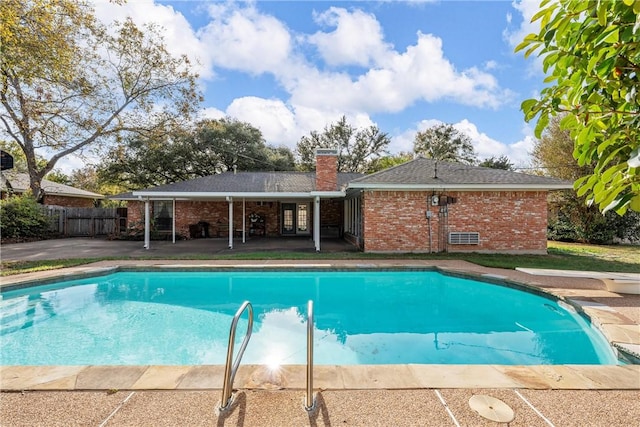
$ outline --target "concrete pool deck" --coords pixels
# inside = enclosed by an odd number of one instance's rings
[[[297,425],[496,425],[472,411],[467,402],[475,394],[487,394],[504,400],[517,413],[511,425],[634,425],[640,417],[640,365],[599,366],[571,365],[536,366],[466,365],[319,366],[314,367],[314,388],[318,393],[318,412],[310,417],[302,408],[305,366],[284,366],[280,374],[273,374],[261,366],[241,365],[234,384],[238,391],[234,408],[223,416],[217,418],[212,408],[220,398],[223,370],[222,366],[76,366],[48,367],[0,366],[0,419],[3,425],[242,425],[246,426]],[[640,296],[610,293],[601,280],[580,277],[535,276],[519,271],[487,268],[461,261],[378,260],[374,261],[321,260],[315,261],[222,261],[130,260],[126,261],[107,261],[79,267],[2,278],[2,287],[33,280],[46,280],[121,266],[167,268],[194,267],[219,268],[359,268],[439,267],[452,272],[515,282],[554,294],[580,306],[614,346],[636,356],[640,351]]]

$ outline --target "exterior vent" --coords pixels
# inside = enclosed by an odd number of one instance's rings
[[[479,232],[449,232],[449,244],[458,245],[479,245]]]

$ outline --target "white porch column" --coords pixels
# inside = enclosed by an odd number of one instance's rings
[[[320,197],[316,195],[314,202],[315,202],[314,209],[314,238],[315,248],[318,253],[320,250]]]
[[[233,221],[233,201],[232,197],[227,197],[227,199],[229,206],[229,231],[228,229],[229,234],[228,236],[229,242],[229,246],[228,244],[229,249],[233,249],[233,234],[234,230]]]
[[[245,243],[246,241],[246,207],[245,200],[243,197],[243,203],[242,208],[243,206],[242,213],[242,243]]]
[[[144,248],[148,250],[150,246],[150,203],[148,199],[145,200],[145,204],[144,235]]]
[[[175,198],[173,199],[172,200],[172,243],[174,243],[175,245],[176,237],[176,202]]]

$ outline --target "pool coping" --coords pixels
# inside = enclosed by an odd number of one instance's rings
[[[62,278],[66,280],[107,274],[112,272],[156,269],[218,271],[297,269],[314,270],[350,270],[373,269],[386,271],[401,270],[432,270],[459,277],[464,277],[517,288],[566,302],[589,318],[600,330],[622,358],[635,364],[619,365],[350,365],[339,366],[314,365],[314,388],[326,390],[364,389],[485,388],[595,390],[640,390],[640,327],[611,307],[602,304],[570,298],[559,292],[536,286],[537,282],[510,278],[512,270],[496,271],[465,262],[429,261],[380,261],[364,263],[351,260],[325,260],[316,263],[289,261],[244,262],[219,260],[190,262],[136,260],[132,261],[104,261],[79,267],[4,277],[0,286],[2,292],[12,289],[51,283]],[[222,389],[224,370],[223,365],[171,366],[146,365],[138,366],[18,366],[1,365],[0,370],[0,392],[35,390],[59,391],[66,390],[197,390]],[[280,371],[271,371],[261,365],[240,365],[234,384],[237,389],[305,389],[306,365],[283,365]]]

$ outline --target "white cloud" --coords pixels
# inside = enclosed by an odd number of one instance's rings
[[[255,97],[242,97],[234,100],[229,106],[224,115],[236,118],[244,122],[250,123],[261,131],[268,145],[284,145],[294,150],[301,137],[308,134],[312,131],[321,131],[325,126],[337,122],[344,114],[335,110],[322,110],[311,108],[290,106],[277,99],[267,99]],[[354,114],[352,115],[345,115],[348,123],[357,128],[364,128],[374,124],[367,114]]]
[[[531,165],[531,153],[533,150],[536,139],[531,135],[526,135],[523,139],[509,145],[511,155],[507,155],[513,162],[516,167],[527,167]]]
[[[495,77],[474,67],[460,71],[445,57],[441,39],[431,35],[418,33],[416,43],[400,53],[384,42],[381,27],[375,17],[358,10],[349,11],[339,8],[331,8],[316,16],[319,22],[334,25],[336,30],[329,32],[318,32],[306,38],[292,33],[283,23],[274,17],[260,13],[254,6],[238,7],[234,4],[215,4],[209,8],[212,19],[198,34],[204,46],[211,46],[210,60],[215,66],[252,74],[270,73],[289,95],[285,102],[295,110],[302,107],[319,109],[324,112],[339,111],[345,114],[384,112],[397,112],[418,101],[434,102],[445,99],[466,105],[494,108],[510,100],[513,95],[508,91],[501,89]],[[338,68],[327,72],[304,56],[304,41],[320,49],[326,63],[331,65],[375,63],[374,67],[358,74],[347,68]],[[368,28],[372,32],[354,31],[358,26]]]
[[[489,71],[492,70],[497,69],[499,66],[498,62],[494,60],[490,60],[484,63],[484,69]]]
[[[171,51],[175,53],[186,53],[200,61],[206,67],[200,72],[205,78],[213,76],[217,67],[255,75],[269,72],[290,96],[285,102],[294,107],[316,108],[325,111],[340,111],[346,114],[385,112],[397,112],[418,101],[433,102],[447,100],[473,106],[495,108],[510,100],[513,94],[501,88],[494,76],[475,67],[460,71],[446,58],[441,39],[429,34],[417,33],[416,43],[400,52],[384,41],[383,31],[375,16],[357,9],[349,10],[333,7],[316,15],[317,22],[333,26],[334,30],[329,32],[318,32],[307,37],[294,34],[284,23],[273,16],[262,13],[253,4],[213,3],[206,8],[211,20],[196,32],[181,14],[168,5],[155,4],[150,0],[142,0],[119,6],[102,2],[97,3],[98,15],[106,21],[130,15],[136,23],[157,22],[166,29],[164,33]],[[347,69],[324,71],[305,56],[304,46],[297,42],[314,44],[321,52],[327,65],[345,65],[356,64],[373,67],[359,74]]]
[[[206,49],[202,44],[187,19],[179,12],[175,11],[171,5],[160,5],[151,0],[138,0],[119,5],[104,1],[93,0],[97,18],[109,27],[114,21],[122,21],[129,16],[137,25],[154,24],[158,25],[162,28],[161,33],[164,38],[168,51],[174,56],[187,55],[192,61],[196,72],[206,79],[213,75],[213,71],[207,60]]]
[[[323,73],[316,70],[298,77],[292,91],[291,103],[321,108],[337,108],[345,111],[392,112],[400,111],[418,101],[434,102],[445,99],[450,100],[466,105],[495,108],[512,99],[513,95],[510,91],[501,89],[495,77],[476,68],[470,68],[461,72],[457,71],[452,63],[444,57],[441,39],[431,35],[419,33],[417,43],[409,47],[402,53],[391,51],[383,58],[379,59],[380,65],[360,75],[352,76],[345,72]]]
[[[469,136],[472,141],[475,150],[481,160],[492,157],[506,156],[516,165],[529,164],[530,152],[533,146],[533,139],[529,134],[522,140],[509,144],[498,141],[479,131],[476,125],[465,119],[453,125],[455,128]]]
[[[508,14],[506,20],[507,20],[508,28],[504,30],[503,35],[506,40],[513,49],[521,43],[528,34],[535,33],[537,34],[540,30],[539,20],[532,24],[531,19],[539,10],[540,0],[515,0],[512,4],[514,8],[521,16],[522,20],[517,28],[513,29],[511,26],[514,20],[511,13]],[[542,73],[542,58],[533,55],[529,57],[531,60],[531,72]]]
[[[198,119],[220,119],[226,117],[227,115],[225,112],[213,107],[210,107],[199,110]]]
[[[288,29],[282,22],[271,16],[260,14],[253,6],[237,9],[232,5],[226,4],[222,5],[214,4],[208,8],[212,21],[197,33],[206,49],[214,66],[232,69],[256,75],[267,72],[277,74],[289,61],[291,54],[291,36]]]
[[[236,98],[227,109],[228,115],[249,123],[261,130],[264,137],[271,145],[285,145],[290,147],[294,146],[300,136],[295,117],[293,113],[281,100],[252,97]]]
[[[418,102],[434,103],[442,100],[482,108],[496,108],[512,100],[514,94],[502,88],[490,72],[497,64],[492,61],[460,71],[447,57],[442,40],[434,35],[418,32],[414,43],[399,50],[385,41],[383,29],[375,16],[358,9],[330,8],[314,16],[318,24],[330,27],[328,31],[318,31],[313,34],[297,34],[279,19],[258,10],[258,3],[212,2],[203,9],[210,20],[196,31],[183,16],[169,5],[156,4],[151,0],[140,0],[120,6],[95,0],[99,17],[106,22],[129,15],[138,23],[157,22],[163,26],[167,44],[173,54],[184,53],[204,64],[199,73],[205,78],[212,78],[221,69],[252,75],[270,74],[285,94],[279,99],[251,96],[244,96],[231,101],[224,107],[206,109],[201,116],[216,118],[228,115],[250,123],[261,129],[269,144],[284,144],[293,148],[300,137],[336,121],[343,115],[358,128],[372,124],[370,115],[380,112],[398,112]],[[412,151],[413,136],[403,133],[392,139],[392,151]],[[309,52],[309,46],[315,47],[324,61],[318,64]],[[489,138],[478,133],[479,146],[490,144]],[[516,9],[528,11],[529,1],[515,4]],[[365,67],[364,71],[355,72],[352,65]]]
[[[471,139],[474,149],[480,161],[493,156],[494,157],[507,156],[515,166],[528,165],[530,162],[530,154],[535,140],[532,135],[528,133],[531,130],[526,127],[523,131],[525,134],[523,139],[510,144],[503,143],[492,138],[479,130],[475,124],[465,119],[457,123],[452,124],[456,130],[465,134]],[[419,122],[414,129],[409,129],[392,138],[389,150],[393,153],[397,153],[401,151],[413,152],[413,143],[416,133],[441,124],[444,122],[434,119],[426,119]]]
[[[498,157],[502,155],[507,155],[508,147],[507,145],[491,138],[484,133],[479,131],[476,125],[468,121],[466,118],[453,125],[459,131],[467,135],[472,141],[476,153],[480,159],[483,159],[494,156]]]
[[[308,41],[316,46],[326,63],[333,66],[342,65],[351,65],[368,66],[377,63],[380,58],[384,57],[391,46],[383,41],[384,37],[380,24],[375,17],[360,10],[349,12],[344,8],[331,7],[327,11],[315,14],[314,18],[317,24],[335,27],[334,31],[328,33],[318,32],[308,37]]]

